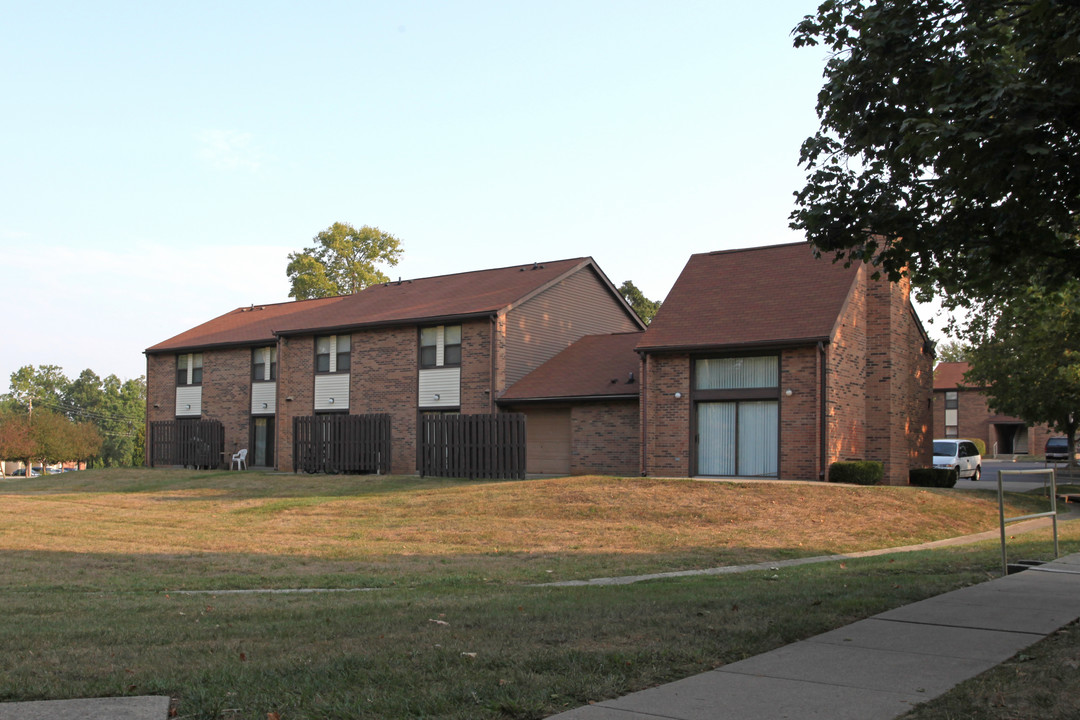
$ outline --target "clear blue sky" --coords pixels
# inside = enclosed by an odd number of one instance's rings
[[[800,143],[818,127],[814,107],[826,53],[820,49],[793,50],[790,31],[817,0],[758,3],[662,1],[428,2],[311,2],[106,2],[0,2],[0,56],[4,78],[0,99],[0,255],[3,275],[0,392],[20,365],[59,364],[70,378],[87,368],[126,379],[145,373],[144,348],[243,304],[287,301],[286,258],[335,221],[378,226],[403,240],[404,260],[388,274],[408,278],[591,254],[616,285],[629,278],[651,298],[664,298],[691,253],[801,240],[786,224],[804,175],[797,165]]]

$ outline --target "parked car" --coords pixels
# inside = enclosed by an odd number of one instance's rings
[[[934,439],[933,444],[933,463],[935,468],[948,469],[956,469],[959,478],[969,477],[972,481],[979,480],[981,476],[981,456],[975,444],[967,440],[949,439]]]
[[[27,476],[27,472],[26,468],[19,468],[10,473],[10,476],[15,477],[23,477]],[[36,477],[40,474],[32,469],[29,474],[30,477]]]
[[[1062,436],[1048,438],[1045,447],[1045,457],[1047,462],[1068,462],[1068,438]],[[1074,454],[1080,460],[1080,452]]]

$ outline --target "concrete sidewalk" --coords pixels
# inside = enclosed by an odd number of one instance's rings
[[[995,666],[1080,617],[1080,553],[1032,569],[917,602],[793,644],[683,680],[556,715],[550,720],[779,720],[783,719],[884,720],[898,717],[908,710]]]
[[[170,706],[170,698],[162,696],[135,696],[127,697],[0,703],[0,720],[167,720]]]

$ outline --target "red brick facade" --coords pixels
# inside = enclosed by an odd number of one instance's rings
[[[202,418],[221,421],[225,435],[225,451],[231,454],[249,445],[251,390],[251,348],[232,348],[203,353]]]
[[[690,472],[690,431],[691,413],[690,390],[690,356],[686,354],[657,355],[650,354],[645,357],[642,374],[640,419],[642,434],[641,448],[643,474],[653,476],[687,476]]]
[[[289,471],[293,470],[293,418],[314,415],[314,365],[315,345],[313,336],[299,336],[280,339],[278,345],[278,380],[275,448],[278,470]]]
[[[626,400],[578,404],[571,409],[571,474],[593,474],[635,476],[640,475],[639,456],[639,424],[638,401]]]

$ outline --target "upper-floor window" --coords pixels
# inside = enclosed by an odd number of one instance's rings
[[[346,373],[350,370],[351,335],[332,335],[316,337],[316,372],[321,373],[341,372]]]
[[[272,347],[256,348],[252,350],[252,382],[267,381],[272,381],[276,380],[277,368],[277,347]]]
[[[461,325],[456,325],[421,328],[420,333],[420,368],[431,368],[449,366],[461,366]]]
[[[958,391],[945,391],[945,409],[944,413],[945,425],[945,437],[958,437]]]
[[[695,368],[695,390],[739,390],[778,387],[778,355],[748,357],[709,358],[697,360]]]
[[[201,385],[202,381],[203,357],[203,353],[189,353],[177,355],[176,376],[178,386]]]

